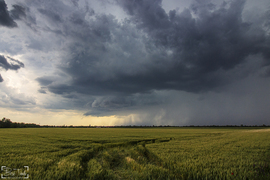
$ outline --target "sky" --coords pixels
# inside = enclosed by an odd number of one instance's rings
[[[36,123],[42,125],[173,125],[179,126],[192,125],[270,125],[270,0],[214,0],[60,0],[0,0],[0,115],[10,119],[14,122]]]

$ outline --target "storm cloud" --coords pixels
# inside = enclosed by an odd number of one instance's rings
[[[57,97],[68,103],[47,104],[43,107],[70,109],[75,108],[85,111],[84,116],[108,116],[112,115],[127,116],[137,114],[135,119],[145,119],[149,118],[160,122],[166,119],[176,123],[180,111],[182,118],[190,122],[206,122],[208,117],[222,121],[227,118],[223,112],[233,112],[231,108],[226,108],[213,99],[216,98],[225,102],[226,97],[235,97],[235,91],[229,87],[240,88],[234,84],[245,82],[248,88],[242,91],[248,94],[252,92],[251,87],[255,80],[268,82],[270,74],[270,38],[269,7],[263,7],[265,11],[255,12],[245,0],[237,0],[218,2],[207,0],[202,1],[196,0],[192,1],[188,7],[179,9],[176,2],[175,9],[164,9],[164,0],[124,0],[102,1],[98,7],[96,2],[74,0],[67,2],[59,0],[45,2],[40,0],[14,5],[10,4],[13,8],[9,13],[6,4],[3,12],[12,20],[23,20],[20,25],[26,24],[32,35],[28,37],[26,33],[22,33],[25,49],[34,54],[25,57],[31,57],[31,66],[41,66],[43,70],[38,73],[34,78],[39,85],[37,92],[41,95]],[[5,56],[1,56],[3,69],[19,69],[24,65],[15,59],[9,58],[13,65],[7,62]],[[240,98],[236,102],[230,100],[229,105],[244,101],[247,95]],[[251,94],[249,104],[256,100],[257,94]],[[255,113],[255,107],[245,106],[248,111]],[[209,111],[209,116],[199,115],[194,115],[194,111],[202,114]],[[261,89],[267,89],[268,85],[259,82]],[[235,112],[230,116],[241,119],[240,115]],[[215,112],[220,112],[224,118],[218,118]],[[219,104],[219,109],[215,109],[215,104]],[[266,90],[262,92],[261,96],[265,95]],[[207,110],[203,104],[209,105]],[[269,115],[264,111],[265,118]],[[117,13],[112,11],[117,9]]]
[[[5,26],[11,28],[17,27],[17,23],[12,19],[8,11],[7,6],[4,0],[0,0],[0,25]]]
[[[104,14],[90,15],[91,20],[86,20],[87,13],[79,12],[72,14],[63,22],[58,14],[44,10],[38,10],[43,14],[62,27],[70,27],[58,29],[64,34],[72,37],[72,42],[67,45],[70,53],[59,67],[65,73],[71,78],[66,84],[57,82],[47,85],[49,91],[56,94],[66,94],[74,92],[97,96],[113,96],[119,99],[128,99],[137,93],[141,94],[150,93],[155,90],[177,90],[195,93],[211,91],[240,77],[249,75],[235,72],[238,67],[246,63],[248,56],[260,54],[263,58],[259,68],[269,67],[270,56],[269,35],[263,27],[269,27],[267,16],[262,19],[260,24],[253,24],[253,22],[243,21],[242,12],[245,4],[245,0],[225,2],[218,6],[209,1],[194,1],[191,6],[180,12],[171,9],[167,14],[161,5],[161,0],[146,1],[142,0],[134,1],[119,1],[115,2],[121,6],[129,17],[121,22],[117,21],[114,16]],[[131,106],[126,100],[120,100],[118,108],[122,107]],[[110,106],[114,107],[117,103],[108,99],[105,109]],[[230,74],[228,79],[228,71]]]

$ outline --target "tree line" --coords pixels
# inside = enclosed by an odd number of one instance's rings
[[[41,126],[33,123],[24,123],[12,122],[10,119],[6,118],[2,118],[2,120],[0,122],[0,128],[20,128],[35,127],[39,127]]]
[[[260,125],[245,125],[241,124],[240,126],[238,125],[204,125],[198,126],[194,125],[184,126],[180,126],[162,125],[157,126],[153,125],[152,126],[150,125],[129,125],[111,126],[90,126],[92,125],[86,126],[77,126],[69,125],[71,126],[62,125],[64,126],[46,125],[40,125],[32,123],[24,123],[12,122],[10,119],[4,118],[3,117],[1,121],[0,119],[0,128],[39,128],[37,127],[44,128],[146,128],[171,127],[200,127],[198,128],[204,127],[208,128],[209,127],[270,127],[270,125],[264,125],[266,124]]]

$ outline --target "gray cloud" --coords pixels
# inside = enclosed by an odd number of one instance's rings
[[[78,7],[78,4],[79,0],[71,0],[74,5],[74,6]]]
[[[7,6],[4,0],[0,0],[0,25],[5,26],[11,28],[17,27],[17,25],[15,21],[11,18],[7,8]]]
[[[229,118],[234,119],[238,118],[245,119],[240,114],[246,111],[255,113],[256,109],[254,106],[246,106],[237,112],[237,107],[230,108],[225,104],[241,104],[248,95],[238,100],[235,95],[227,95],[227,88],[233,84],[252,77],[268,80],[270,72],[270,54],[269,11],[254,13],[245,10],[245,0],[239,0],[227,1],[218,5],[213,1],[193,1],[192,5],[180,11],[176,9],[165,11],[160,0],[120,0],[110,1],[111,5],[121,7],[125,15],[122,20],[111,14],[101,13],[86,3],[82,6],[83,2],[75,0],[64,3],[60,0],[54,1],[29,1],[29,9],[26,5],[13,6],[14,10],[10,11],[13,19],[22,19],[26,24],[33,21],[25,20],[30,17],[35,20],[30,27],[35,27],[34,35],[27,39],[25,48],[29,48],[33,51],[45,52],[49,54],[58,54],[49,58],[46,68],[52,71],[56,67],[54,74],[44,70],[44,77],[41,72],[36,79],[40,86],[39,92],[41,96],[52,96],[58,99],[47,104],[43,107],[50,109],[78,109],[86,111],[84,115],[101,116],[117,115],[118,116],[136,114],[137,122],[148,121],[151,125],[154,121],[164,124],[166,118],[171,124],[181,121],[215,123],[215,119],[222,122]],[[234,97],[236,101],[226,101],[226,97]],[[254,95],[247,103],[251,103],[258,97]],[[251,89],[253,80],[246,86]],[[266,88],[262,84],[258,84],[262,88]],[[264,91],[260,97],[266,95]],[[219,97],[215,102],[214,97]],[[264,110],[264,115],[269,116]],[[207,118],[213,119],[208,122]],[[102,1],[105,5],[107,1]],[[34,55],[33,60],[38,55]]]
[[[42,86],[41,89],[38,90],[39,93],[46,94],[47,93],[43,88],[42,90]]]
[[[19,19],[26,18],[26,12],[25,14],[26,9],[24,7],[17,4],[15,5],[13,5],[13,9],[10,11],[11,17],[15,20]]]
[[[38,81],[41,86],[46,86],[52,83],[53,81],[53,77],[40,77],[35,80]]]
[[[173,9],[167,14],[161,5],[161,0],[154,0],[122,1],[117,2],[129,16],[120,22],[112,15],[100,14],[89,14],[85,11],[78,11],[67,15],[65,19],[60,17],[61,12],[56,12],[52,9],[48,10],[39,9],[39,12],[48,17],[50,22],[57,24],[58,29],[68,40],[66,46],[67,52],[58,68],[65,73],[68,79],[65,83],[45,77],[37,78],[38,82],[51,93],[66,96],[73,93],[102,97],[93,102],[91,109],[86,115],[92,114],[113,113],[131,107],[138,107],[137,99],[132,99],[134,94],[150,94],[155,90],[177,90],[195,93],[214,91],[221,87],[238,79],[248,76],[250,72],[240,68],[247,63],[247,58],[254,55],[261,54],[264,60],[258,66],[257,70],[268,67],[270,60],[269,34],[263,27],[269,27],[267,15],[263,15],[260,24],[244,21],[242,17],[245,0],[225,2],[219,6],[209,1],[195,1],[192,5],[181,12]]]
[[[91,106],[91,111],[88,112],[83,115],[87,115],[102,116],[105,114],[110,115],[116,113],[114,112],[118,110],[122,110],[125,108],[132,106],[134,102],[130,99],[129,99],[122,97],[103,97],[95,99]]]
[[[90,108],[92,109],[83,115],[88,115],[99,116],[120,114],[123,115],[127,115],[131,112],[138,109],[139,106],[142,109],[146,107],[157,106],[162,104],[166,102],[166,101],[162,96],[161,94],[156,92],[152,92],[151,94],[136,94],[129,96],[109,96],[103,97],[105,96],[98,97],[93,101],[92,102]]]
[[[11,62],[10,64],[5,57],[6,56],[0,55],[0,67],[4,68],[6,70],[17,70],[24,67],[24,64],[21,62],[17,60],[7,56],[7,57]]]
[[[53,21],[59,22],[63,21],[62,20],[59,14],[56,13],[52,11],[44,9],[38,9],[39,12],[48,18],[52,21],[55,22]]]
[[[109,15],[96,15],[94,20],[88,22],[83,19],[84,14],[73,14],[69,22],[65,22],[62,26],[71,26],[64,33],[73,36],[74,43],[69,45],[71,54],[67,59],[68,66],[61,67],[62,70],[72,77],[73,81],[67,85],[55,84],[49,88],[58,94],[62,91],[75,91],[86,94],[123,94],[144,93],[153,90],[171,89],[195,92],[207,91],[224,84],[223,79],[217,74],[221,70],[229,70],[240,64],[244,63],[247,57],[254,54],[263,54],[265,62],[269,62],[269,36],[261,27],[255,27],[260,30],[253,33],[252,28],[254,28],[252,23],[242,22],[242,12],[245,1],[233,1],[229,3],[225,3],[218,7],[211,3],[206,4],[196,1],[190,8],[180,12],[172,10],[168,15],[161,6],[161,1],[119,1],[119,3],[130,16],[129,20],[121,24]],[[132,31],[131,27],[135,25],[136,29]],[[80,29],[72,27],[76,24]]]
[[[119,0],[119,4],[123,6],[124,10],[132,17],[131,20],[135,22],[137,26],[137,27],[151,30],[155,29],[157,30],[169,28],[171,24],[169,17],[165,11],[161,6],[162,0],[157,0],[147,1],[143,0],[131,1],[124,1]]]

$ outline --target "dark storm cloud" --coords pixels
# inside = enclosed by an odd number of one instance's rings
[[[131,111],[135,109],[133,108],[139,107],[143,108],[144,107],[148,107],[152,106],[159,105],[165,102],[165,100],[164,100],[154,92],[151,94],[136,94],[129,96],[115,96],[99,97],[94,100],[91,104],[90,108],[92,109],[83,115],[87,115],[99,116],[106,115],[114,115],[116,111],[120,111],[123,116],[123,114],[127,114]]]
[[[153,0],[149,1],[145,0],[130,1],[126,1],[122,0],[124,1],[119,1],[122,6],[127,13],[132,16],[132,20],[135,21],[138,26],[139,27],[143,28],[156,29],[164,29],[169,26],[171,25],[169,18],[167,14],[163,8],[162,9],[161,4],[162,0]]]
[[[64,82],[56,81],[51,81],[45,78],[38,79],[39,83],[47,88],[50,92],[64,96],[74,93],[103,97],[92,104],[93,114],[117,110],[138,105],[137,100],[131,98],[135,94],[150,94],[154,90],[173,90],[197,93],[212,91],[238,78],[248,76],[249,72],[242,73],[241,65],[246,64],[247,58],[254,55],[262,55],[264,62],[259,65],[259,69],[269,68],[270,56],[269,19],[269,15],[262,16],[260,22],[244,21],[242,17],[245,0],[237,0],[225,2],[218,6],[211,1],[196,1],[189,7],[180,12],[172,9],[168,14],[161,6],[162,0],[116,0],[117,4],[127,13],[128,17],[120,22],[114,16],[110,15],[77,11],[71,13],[64,19],[54,9],[46,10],[39,8],[39,12],[48,17],[49,21],[55,22],[59,31],[69,40],[65,48],[68,52],[63,58],[62,63],[58,66],[66,75],[68,81]],[[73,1],[74,5],[78,6],[77,1]],[[152,102],[156,102],[153,97]]]
[[[253,54],[263,54],[267,63],[269,60],[269,37],[262,28],[257,32],[250,31],[252,27],[252,23],[243,22],[241,15],[245,1],[233,1],[228,4],[225,3],[218,7],[213,4],[207,4],[197,1],[189,8],[180,13],[172,10],[168,15],[161,6],[161,1],[121,1],[119,2],[127,13],[131,16],[131,22],[126,22],[122,26],[112,17],[105,15],[99,16],[89,26],[81,17],[77,24],[83,29],[74,33],[82,42],[76,42],[76,46],[72,50],[73,55],[69,60],[69,67],[62,68],[74,79],[72,84],[68,86],[70,91],[78,91],[82,93],[125,93],[129,94],[136,93],[144,93],[156,89],[160,90],[165,89],[173,89],[193,92],[208,91],[223,84],[222,80],[219,76],[215,76],[219,70],[229,70],[240,64],[245,62],[245,58]],[[143,50],[139,50],[142,56],[132,57],[124,57],[123,52],[132,53],[133,49],[124,49],[121,45],[125,39],[116,36],[116,32],[120,31],[124,32],[124,26],[131,26],[133,22],[136,26],[137,30],[146,35],[143,41],[146,53],[142,54]],[[122,48],[118,55],[113,54],[106,44],[113,46],[118,44]],[[59,85],[52,88],[55,92],[59,92],[63,86]],[[105,69],[110,62],[112,64],[108,72]],[[123,67],[114,67],[115,63],[120,63]],[[140,38],[138,31],[134,40]],[[127,73],[128,69],[132,69],[133,73]],[[144,59],[145,62],[140,62],[139,58]],[[87,48],[95,49],[95,51],[87,50]],[[197,17],[191,16],[193,12]],[[130,32],[127,36],[133,36]]]
[[[243,22],[242,17],[242,13],[245,2],[244,0],[237,1],[233,1],[229,4],[224,2],[219,8],[209,1],[196,1],[192,4],[190,9],[186,9],[178,15],[175,10],[170,11],[168,17],[160,6],[162,1],[153,1],[151,5],[148,1],[142,1],[120,1],[126,11],[137,21],[138,20],[137,27],[143,29],[151,36],[158,47],[172,48],[176,53],[176,57],[175,61],[177,61],[185,66],[191,66],[187,69],[195,79],[202,75],[204,76],[219,69],[231,69],[236,65],[243,62],[246,57],[251,54],[262,53],[268,59],[270,58],[269,53],[269,46],[266,42],[270,39],[262,29],[253,34],[249,30],[251,29],[252,23]],[[193,12],[196,16],[195,19],[192,15]]]
[[[11,18],[7,8],[7,6],[4,0],[0,0],[0,25],[5,26],[11,28],[17,27],[17,25],[15,21]]]
[[[123,109],[129,107],[133,106],[134,101],[131,100],[133,99],[128,99],[124,97],[105,97],[101,98],[97,98],[92,104],[91,107],[91,111],[88,112],[83,115],[91,115],[95,116],[104,115],[104,113],[107,113],[107,115],[110,115],[114,113],[114,111]]]
[[[6,70],[17,70],[24,67],[24,64],[21,62],[8,56],[7,57],[0,55],[0,68],[2,68]],[[3,78],[1,76],[0,78],[0,82],[3,82]],[[7,60],[7,59],[8,58],[11,62],[10,64]]]

